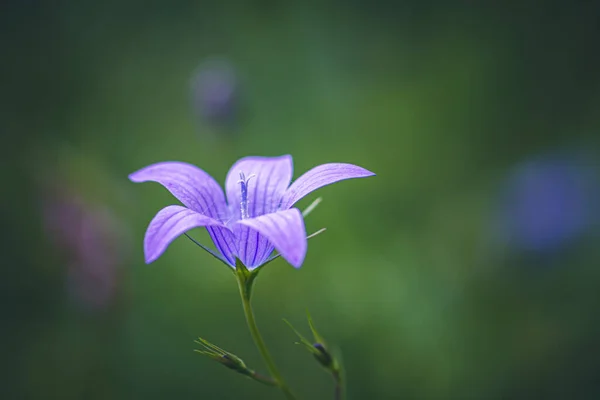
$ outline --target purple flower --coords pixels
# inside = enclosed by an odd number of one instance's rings
[[[101,309],[107,307],[117,299],[120,289],[120,276],[119,269],[126,257],[122,239],[126,239],[124,230],[109,208],[87,203],[77,193],[65,188],[49,190],[42,197],[44,201],[41,205],[42,223],[49,240],[66,258],[67,272],[66,282],[68,292],[79,304],[92,309]]]
[[[203,63],[192,82],[192,102],[195,112],[210,124],[217,125],[228,125],[234,122],[237,113],[238,93],[238,83],[235,70],[231,64],[223,59],[211,59]]]
[[[533,159],[518,165],[513,174],[509,176],[500,214],[499,226],[508,243],[523,250],[541,252],[558,249],[572,242],[583,234],[591,223],[594,192],[591,171],[574,157],[546,156]]]
[[[301,267],[307,251],[307,239],[302,213],[293,206],[297,201],[318,188],[346,179],[373,176],[372,172],[354,165],[336,163],[320,165],[305,173],[290,186],[293,168],[291,155],[278,157],[247,157],[235,162],[226,177],[225,194],[215,180],[203,170],[184,162],[164,162],[151,165],[128,176],[132,182],[156,181],[167,188],[184,206],[172,205],[161,209],[150,223],[144,241],[145,263],[151,263],[159,257],[176,237],[195,227],[205,227],[221,255],[216,256],[234,268],[237,257],[249,269],[253,269],[265,263],[275,248],[294,267]]]

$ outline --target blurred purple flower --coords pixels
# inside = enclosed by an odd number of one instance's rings
[[[246,157],[236,162],[231,168],[226,179],[226,195],[214,179],[201,169],[183,162],[164,162],[151,165],[128,176],[132,182],[154,181],[163,185],[185,206],[173,205],[162,208],[150,223],[144,239],[145,261],[150,263],[157,259],[175,238],[195,227],[206,227],[220,254],[212,254],[234,268],[236,257],[249,269],[254,269],[267,261],[274,248],[294,267],[301,267],[307,250],[307,240],[302,213],[292,206],[299,200],[316,189],[346,179],[373,176],[372,172],[351,164],[324,164],[312,169],[300,177],[290,186],[293,166],[291,155],[278,157]]]
[[[118,267],[124,261],[123,246],[118,239],[123,237],[123,231],[110,211],[102,207],[93,207],[85,202],[77,195],[66,190],[56,191],[46,197],[42,208],[44,228],[50,240],[63,254],[68,259],[67,270],[67,289],[72,297],[81,305],[94,309],[106,308],[116,297],[118,289]]]
[[[234,122],[237,114],[238,100],[238,84],[235,71],[232,65],[224,60],[218,59],[215,59],[204,62],[200,67],[192,82],[192,103],[194,111],[209,124],[217,126],[229,125]]]
[[[558,249],[580,237],[590,225],[593,215],[593,200],[594,194],[592,188],[591,171],[575,159],[566,157],[544,157],[520,164],[508,180],[500,214],[500,226],[505,240],[509,245],[523,250],[540,252]]]

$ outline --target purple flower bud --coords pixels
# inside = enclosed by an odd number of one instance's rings
[[[316,343],[312,346],[318,351],[313,353],[314,356],[321,365],[327,369],[331,367],[333,363],[333,358],[323,344],[319,343]]]

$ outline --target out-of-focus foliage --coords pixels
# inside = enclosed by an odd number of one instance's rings
[[[335,161],[356,163],[379,174],[375,178],[338,184],[302,201],[301,208],[322,195],[325,201],[307,218],[307,230],[329,229],[311,241],[305,265],[298,271],[279,259],[267,267],[256,284],[254,303],[259,325],[290,385],[305,399],[331,399],[332,381],[298,346],[282,318],[301,326],[307,307],[325,338],[343,351],[349,399],[544,398],[596,398],[600,395],[599,242],[600,56],[597,24],[600,8],[595,2],[531,2],[510,7],[480,2],[260,2],[4,1],[0,6],[0,160],[3,279],[1,285],[2,398],[69,399],[162,399],[281,398],[279,391],[248,380],[193,353],[195,337],[202,336],[242,357],[251,369],[266,372],[246,329],[233,275],[184,237],[175,241],[160,260],[149,266],[143,264],[143,232],[156,211],[176,201],[159,185],[132,185],[126,175],[154,161],[181,160],[196,164],[223,182],[228,167],[241,156],[293,154],[297,176],[314,165]],[[204,74],[223,80],[194,102],[194,78],[216,58],[223,73]],[[63,213],[54,212],[49,229],[48,211],[58,200]],[[208,244],[208,236],[200,230],[192,234]],[[221,97],[221,90],[235,90],[235,97]]]

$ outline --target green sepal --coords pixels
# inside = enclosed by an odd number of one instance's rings
[[[242,359],[231,353],[217,346],[202,338],[198,338],[195,342],[203,346],[203,350],[196,349],[194,351],[206,356],[220,363],[226,367],[244,375],[251,375],[252,371],[248,368]]]
[[[316,350],[313,346],[313,344],[309,341],[301,334],[295,328],[287,319],[283,319],[283,320],[294,332],[298,337],[300,341],[299,342],[295,342],[295,344],[299,344],[305,346],[310,353],[316,354]]]
[[[236,259],[236,267],[234,272],[242,283],[245,296],[250,300],[255,279],[262,268],[257,268],[251,271],[247,269],[245,265],[238,259]]]
[[[325,344],[325,340],[324,339],[317,331],[315,327],[311,316],[308,310],[306,310],[307,318],[311,331],[315,340],[315,342]]]
[[[308,310],[306,312],[309,326],[312,333],[315,341],[314,348],[318,350],[319,354],[314,357],[327,369],[335,373],[339,372],[340,367],[338,366],[340,365],[336,358],[331,352],[323,336],[318,333],[315,326],[311,316]]]

